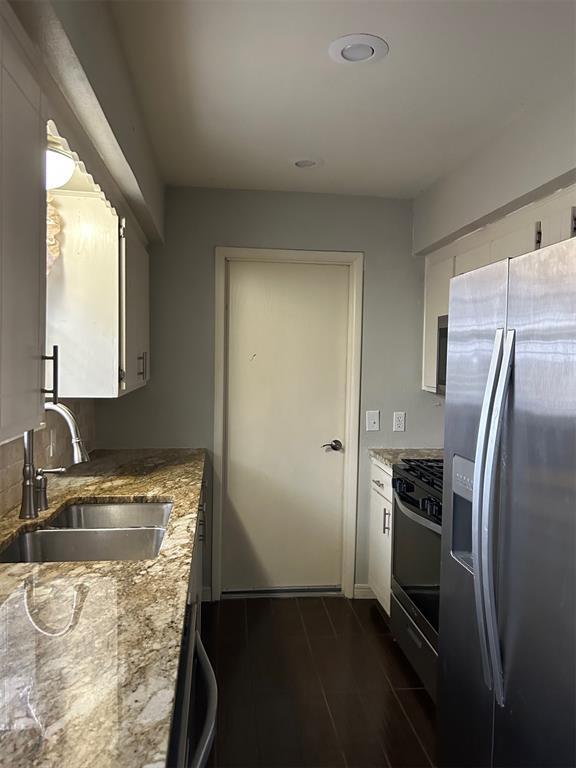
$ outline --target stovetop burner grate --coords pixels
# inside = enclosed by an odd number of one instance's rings
[[[442,491],[443,485],[443,459],[404,459],[402,463],[405,467],[405,473],[415,478],[435,489]]]

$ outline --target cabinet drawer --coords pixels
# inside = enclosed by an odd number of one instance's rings
[[[376,490],[390,502],[392,499],[392,472],[389,473],[372,461],[371,468],[371,489]]]
[[[391,599],[391,630],[393,636],[408,659],[411,665],[421,680],[432,699],[436,701],[437,672],[438,660],[437,653],[420,632],[415,624],[393,593]]]

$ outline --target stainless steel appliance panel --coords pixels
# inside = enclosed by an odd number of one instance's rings
[[[503,674],[504,706],[495,707],[494,766],[542,768],[576,766],[576,590],[576,239],[510,260],[508,328],[516,330],[514,365],[500,445],[500,492],[496,506],[499,513],[498,567],[499,579],[497,615]]]
[[[439,749],[440,765],[445,767],[480,766],[484,768],[491,763],[491,742],[493,707],[493,695],[484,682],[472,570],[452,556],[455,510],[463,516],[471,514],[471,505],[455,508],[453,488],[453,464],[455,455],[474,462],[480,418],[497,331],[505,328],[508,279],[508,261],[502,261],[452,280],[450,295],[446,405],[445,451],[439,636]]]
[[[432,699],[436,701],[437,687],[437,652],[420,630],[401,602],[397,598],[393,593],[391,599],[391,607],[390,622],[393,635],[421,680]]]
[[[399,587],[410,600],[429,626],[423,628],[430,643],[437,648],[438,619],[441,555],[441,526],[422,516],[416,508],[405,499],[401,499],[398,493],[394,491],[394,505],[393,509],[394,523],[392,574],[394,580],[393,589],[395,593]]]

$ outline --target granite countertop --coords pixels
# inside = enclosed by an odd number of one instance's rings
[[[426,458],[443,459],[443,448],[370,448],[369,453],[371,458],[386,466],[390,467],[406,459],[422,459]]]
[[[174,506],[158,558],[144,561],[0,564],[0,640],[2,647],[0,701],[0,765],[21,768],[41,766],[112,768],[160,768],[166,762],[190,570],[205,457],[204,450],[164,449],[153,450],[98,451],[91,463],[75,466],[66,476],[49,478],[50,508],[34,521],[19,521],[17,509],[0,520],[0,547],[15,537],[21,529],[32,529],[46,523],[69,500],[115,499],[173,501]]]

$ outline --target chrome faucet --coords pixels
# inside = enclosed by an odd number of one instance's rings
[[[19,518],[24,519],[33,519],[38,516],[38,512],[48,507],[47,494],[47,480],[46,475],[50,473],[62,473],[67,470],[62,467],[54,469],[36,469],[34,465],[34,430],[29,430],[23,435],[24,445],[24,458],[21,507]],[[72,463],[76,464],[89,461],[89,456],[82,439],[76,419],[71,410],[62,403],[45,403],[45,410],[59,413],[65,421],[70,432],[73,455]]]

